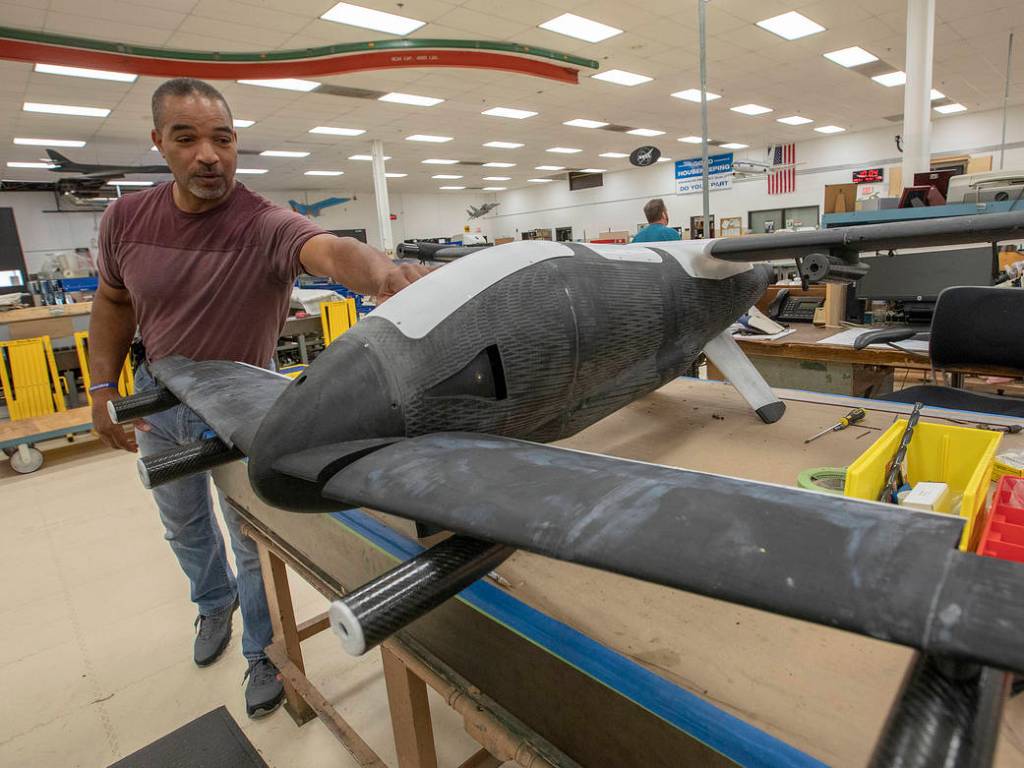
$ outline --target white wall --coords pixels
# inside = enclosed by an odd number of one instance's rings
[[[48,192],[0,192],[0,207],[9,207],[13,209],[22,249],[30,273],[38,270],[44,262],[51,258],[52,253],[72,251],[77,248],[90,248],[94,255],[97,249],[100,213],[88,212],[56,213],[45,213],[44,211],[57,209],[53,194]]]
[[[493,237],[518,237],[519,232],[532,229],[572,226],[574,239],[592,239],[602,231],[627,230],[635,233],[636,225],[643,222],[642,206],[649,198],[662,197],[667,204],[672,225],[688,227],[690,216],[702,214],[701,194],[675,195],[674,163],[662,163],[645,169],[634,169],[604,174],[604,187],[570,192],[565,180],[497,194],[502,207],[484,219],[486,234]],[[732,189],[711,193],[711,211],[717,218],[740,215],[746,228],[747,211],[790,206],[823,205],[824,185],[849,182],[851,169],[899,165],[900,159],[894,139],[902,128],[896,123],[890,128],[817,138],[797,144],[798,170],[795,193],[768,196],[765,179],[736,179]],[[1002,111],[948,116],[933,122],[932,154],[993,154],[993,169],[998,169]],[[1024,106],[1009,111],[1007,141],[1005,168],[1024,168]],[[676,159],[698,156],[699,146],[663,141],[659,145],[665,154]],[[753,148],[735,153],[738,159],[765,161],[765,148]]]

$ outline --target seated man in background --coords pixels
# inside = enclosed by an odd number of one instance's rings
[[[658,197],[647,202],[643,210],[649,224],[635,235],[632,242],[660,242],[682,240],[681,235],[675,230],[668,226],[669,219],[667,209],[663,200]]]

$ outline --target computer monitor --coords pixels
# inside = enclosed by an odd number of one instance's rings
[[[936,170],[922,173],[914,173],[913,186],[931,186],[935,187],[945,200],[948,196],[948,189],[949,181],[951,177],[958,174],[958,170]]]
[[[16,291],[25,291],[25,286],[24,277],[20,269],[12,270],[0,270],[0,293],[10,293]]]
[[[953,286],[992,286],[996,273],[992,247],[977,247],[948,250],[864,257],[863,261],[869,268],[867,274],[856,283],[857,299],[920,302],[934,302],[943,289]]]

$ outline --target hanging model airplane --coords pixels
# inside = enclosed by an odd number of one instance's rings
[[[265,502],[302,513],[362,505],[457,533],[453,537],[331,605],[332,623],[350,652],[361,653],[476,580],[517,548],[921,649],[928,658],[947,656],[991,668],[1024,671],[1024,609],[1017,597],[1024,589],[1024,566],[956,551],[963,522],[953,517],[562,449],[543,444],[572,435],[687,371],[703,350],[767,424],[782,418],[785,409],[725,330],[764,293],[773,271],[761,261],[793,257],[809,281],[863,275],[859,252],[1024,238],[1023,212],[701,241],[615,245],[523,241],[482,249],[426,276],[383,304],[329,347],[294,381],[251,366],[221,361],[158,360],[150,368],[162,387],[110,403],[111,418],[122,423],[184,403],[198,413],[218,437],[140,460],[140,473],[149,487],[246,456],[251,484]],[[950,697],[942,687],[923,688],[925,697]]]
[[[305,204],[300,203],[294,200],[288,200],[289,206],[296,212],[311,218],[318,217],[325,208],[344,204],[356,198],[330,197],[313,203]]]
[[[127,174],[171,174],[167,165],[143,165],[139,166],[125,165],[93,164],[78,163],[51,149],[45,150],[52,162],[52,166],[48,169],[57,173],[77,173],[82,175],[68,181],[104,181],[122,177]]]
[[[478,207],[470,206],[466,211],[469,219],[479,218],[483,216],[500,205],[500,202],[486,202]]]

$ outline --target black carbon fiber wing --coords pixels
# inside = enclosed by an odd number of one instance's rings
[[[924,650],[1007,669],[1024,670],[1024,645],[1019,641],[1024,609],[1017,597],[1024,589],[1024,566],[957,551],[962,522],[958,517],[908,511],[901,508],[485,435],[439,433],[395,442],[347,464],[323,485],[323,496],[339,503],[365,506],[478,538],[696,593]]]

